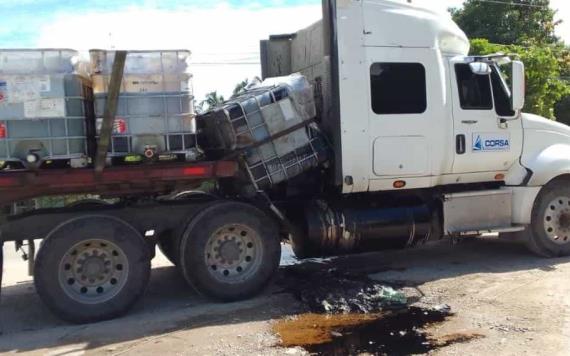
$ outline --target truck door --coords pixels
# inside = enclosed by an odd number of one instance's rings
[[[371,179],[379,179],[397,177],[425,177],[431,175],[431,157],[433,153],[429,143],[433,125],[430,119],[435,113],[434,105],[430,105],[430,101],[440,94],[427,88],[437,87],[438,71],[434,70],[433,63],[437,63],[434,53],[428,49],[409,48],[366,47],[370,85],[369,133],[373,157]]]
[[[453,167],[453,174],[463,174],[487,172],[506,172],[520,156],[522,148],[522,120],[503,120],[516,115],[510,108],[510,92],[499,73],[498,67],[492,66],[493,73],[489,75],[477,75],[472,72],[469,64],[460,61],[451,60],[449,69],[450,74],[453,109],[455,144],[455,156]]]

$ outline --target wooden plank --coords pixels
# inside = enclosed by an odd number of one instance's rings
[[[95,161],[95,174],[100,175],[105,168],[107,155],[111,142],[114,123],[117,110],[119,97],[124,70],[125,63],[127,55],[127,51],[116,51],[108,90],[106,103],[102,125],[99,135],[99,139]]]

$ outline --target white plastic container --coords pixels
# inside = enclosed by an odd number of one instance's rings
[[[316,111],[312,88],[305,78],[299,75],[293,75],[288,77],[276,78],[263,82],[258,87],[251,88],[242,95],[227,102],[221,107],[199,117],[200,126],[204,128],[204,148],[216,155],[223,156],[237,150],[245,150],[246,165],[252,181],[258,188],[265,188],[290,179],[318,165],[325,157],[326,146],[318,132],[306,127],[302,127],[286,135],[263,144],[259,144],[281,133],[300,125],[316,116]]]
[[[80,62],[78,52],[71,49],[0,49],[0,74],[55,74],[72,73],[76,72],[77,67]]]
[[[89,149],[88,136],[93,135],[94,128],[93,113],[93,97],[91,84],[88,77],[76,73],[77,52],[65,49],[39,49],[37,50],[0,50],[0,128],[0,161],[7,162],[11,168],[39,168],[47,163],[59,166],[84,167],[88,163]]]
[[[125,65],[124,73],[128,75],[133,74],[176,74],[187,73],[189,69],[189,60],[192,52],[186,50],[157,50],[153,51],[129,51]],[[115,51],[110,51],[94,49],[90,51],[91,73],[96,74],[109,75],[111,74],[115,56]]]
[[[197,148],[194,101],[188,63],[190,52],[183,50],[166,50],[162,51],[132,51],[127,54],[109,157],[118,159],[136,155],[152,160],[163,157],[167,159],[177,158],[190,161],[198,159],[199,153]],[[90,50],[92,78],[95,96],[95,113],[99,132],[107,101],[108,89],[115,55],[115,51]]]

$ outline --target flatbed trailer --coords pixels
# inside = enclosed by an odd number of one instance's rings
[[[279,223],[266,204],[255,202],[255,192],[250,199],[239,199],[236,195],[216,196],[194,190],[206,182],[218,183],[240,177],[239,155],[212,161],[200,161],[188,163],[155,163],[107,167],[107,157],[127,52],[117,50],[110,80],[109,93],[92,167],[81,169],[0,170],[0,206],[5,208],[16,202],[49,196],[94,194],[104,198],[118,198],[120,202],[111,204],[106,200],[86,199],[58,209],[37,209],[22,213],[0,215],[0,287],[3,270],[3,242],[14,241],[18,249],[29,247],[24,254],[40,297],[55,314],[68,321],[83,323],[113,318],[126,312],[144,292],[150,273],[150,264],[157,244],[171,261],[180,267],[187,281],[200,292],[224,301],[240,300],[257,293],[269,280],[278,265],[280,257]],[[36,255],[36,240],[42,240],[41,247]]]
[[[185,164],[149,165],[109,168],[98,174],[94,169],[82,169],[9,172],[0,173],[0,206],[8,206],[13,202],[53,195],[74,194],[95,194],[110,198],[127,198],[111,204],[104,200],[86,199],[62,208],[39,209],[14,215],[6,215],[0,222],[0,245],[13,241],[19,249],[28,248],[24,253],[39,294],[51,310],[63,319],[81,323],[109,319],[122,314],[134,304],[143,293],[150,273],[150,261],[154,256],[157,243],[166,256],[181,269],[190,284],[203,293],[223,301],[243,299],[256,293],[269,279],[278,265],[280,255],[279,230],[275,217],[259,203],[229,199],[192,190],[204,183],[235,177],[239,173],[237,161],[220,161]],[[208,270],[196,273],[196,266],[187,265],[183,260],[194,261],[198,258],[188,256],[208,248]],[[255,275],[249,285],[236,284],[234,289],[230,284],[249,274]],[[2,277],[2,248],[0,248],[0,284]],[[42,239],[41,247],[36,255],[36,243]]]

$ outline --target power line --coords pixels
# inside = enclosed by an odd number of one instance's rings
[[[218,65],[222,66],[231,65],[259,65],[262,63],[258,62],[190,62],[190,65]]]
[[[490,0],[476,0],[477,2],[486,3],[497,4],[513,6],[524,7],[540,8],[542,9],[549,8],[549,7],[545,5],[541,5],[525,3],[515,3],[510,1]]]

